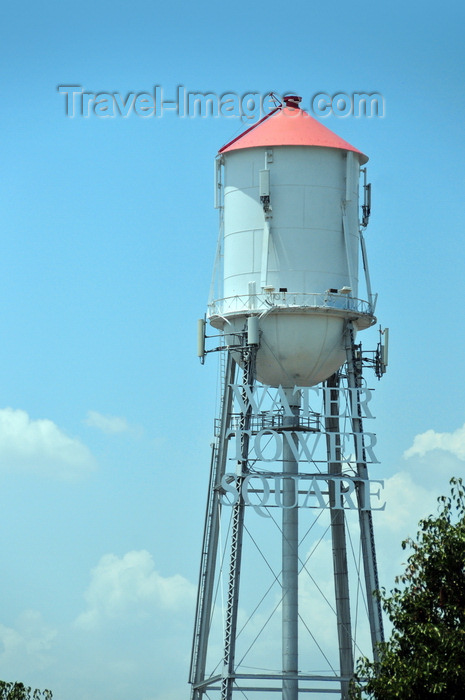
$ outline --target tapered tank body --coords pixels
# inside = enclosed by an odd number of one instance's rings
[[[347,319],[354,320],[361,328],[372,324],[373,318],[369,305],[358,300],[359,236],[359,166],[367,160],[365,156],[328,130],[296,106],[287,107],[274,113],[219,152],[223,169],[224,259],[223,297],[210,305],[210,322],[225,332],[227,344],[233,347],[246,328],[249,316],[259,316],[260,346],[257,353],[256,368],[258,381],[273,386],[310,386],[325,380],[343,364],[345,357],[343,334]],[[315,129],[324,136],[315,137]]]
[[[312,293],[352,285],[353,294],[357,297],[358,281],[358,196],[359,162],[340,150],[289,146],[273,147],[270,169],[270,200],[272,208],[271,230],[267,267],[266,284],[278,291],[281,287],[293,292]],[[259,174],[264,167],[267,149],[257,148],[230,152],[224,156],[224,297],[248,295],[250,282],[260,283],[264,221],[264,213],[259,194]],[[346,168],[349,167],[352,186],[346,209],[349,226],[349,251],[354,276],[350,279],[344,242],[341,205],[346,195]],[[348,156],[351,161],[347,167]]]

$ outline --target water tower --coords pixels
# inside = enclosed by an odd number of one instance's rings
[[[215,199],[221,216],[217,263],[220,291],[213,291],[208,307],[209,331],[205,320],[199,321],[199,355],[203,360],[207,352],[219,351],[222,389],[212,454],[190,672],[191,700],[281,697],[285,700],[333,695],[346,699],[356,657],[376,652],[376,644],[383,639],[381,608],[372,591],[379,589],[371,512],[382,507],[382,482],[368,478],[368,465],[376,463],[374,434],[365,430],[364,423],[374,417],[368,404],[372,394],[363,377],[363,368],[370,364],[379,378],[387,365],[386,344],[380,341],[372,353],[363,352],[356,335],[376,322],[363,235],[370,213],[370,187],[366,180],[366,156],[302,110],[298,96],[289,96],[274,111],[219,150],[216,162]],[[359,268],[362,272],[365,299],[359,298]],[[359,182],[362,174],[363,200],[360,217]]]

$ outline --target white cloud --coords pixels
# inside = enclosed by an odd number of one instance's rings
[[[96,467],[96,462],[90,451],[79,439],[70,437],[60,430],[55,423],[47,419],[32,420],[25,411],[6,408],[0,410],[0,469],[29,471],[43,476],[54,477],[66,480],[71,480],[81,476]]]
[[[393,535],[397,538],[403,539],[409,535],[413,535],[416,531],[419,520],[428,515],[435,503],[438,493],[434,493],[423,486],[414,482],[410,474],[406,472],[399,472],[384,481],[383,499],[387,502],[384,510],[376,512],[376,528],[384,531],[384,536],[389,538]]]
[[[461,460],[465,460],[465,423],[462,427],[450,433],[438,433],[433,430],[429,430],[424,433],[415,436],[412,446],[404,452],[404,458],[409,458],[416,455],[423,457],[429,452],[439,449],[450,453]]]
[[[88,609],[77,618],[76,625],[84,629],[93,629],[104,620],[131,619],[144,619],[156,610],[165,610],[176,612],[190,609],[195,596],[195,588],[189,581],[178,574],[165,578],[156,571],[153,559],[148,551],[129,551],[121,558],[113,554],[104,555],[92,572],[91,581],[85,595]]]
[[[384,496],[386,503],[386,510],[373,513],[375,541],[379,570],[380,585],[390,591],[394,585],[394,577],[403,573],[410,552],[409,548],[403,550],[401,546],[402,541],[408,538],[416,539],[420,520],[438,513],[438,497],[450,493],[449,478],[457,471],[452,468],[459,463],[457,458],[445,454],[440,460],[428,457],[409,461],[409,470],[396,473],[385,481]]]
[[[96,411],[91,410],[87,412],[87,416],[84,422],[90,427],[96,428],[107,434],[114,434],[128,432],[134,432],[134,428],[130,426],[124,417],[112,416],[104,415]]]
[[[50,654],[52,643],[57,634],[55,630],[45,625],[40,614],[36,611],[28,610],[22,613],[17,620],[14,628],[0,624],[0,663],[3,669],[8,669],[8,680],[21,679],[25,671],[41,670],[49,665],[52,660]]]

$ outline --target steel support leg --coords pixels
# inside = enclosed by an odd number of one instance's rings
[[[342,677],[350,678],[354,671],[348,574],[344,509],[336,507],[342,505],[335,502],[335,491],[333,482],[330,482],[330,507],[335,595],[340,664],[340,672]],[[341,475],[342,471],[339,420],[339,374],[334,374],[326,381],[325,398],[325,425],[326,433],[336,433],[335,452],[336,461],[331,461],[331,448],[329,435],[327,435],[328,473],[332,475]],[[348,700],[349,681],[341,681],[341,700]]]
[[[282,557],[282,630],[283,700],[298,700],[298,576],[299,568],[298,545],[298,489],[296,477],[298,473],[298,462],[288,442],[285,438],[283,444],[283,472]],[[288,429],[293,427],[297,429],[299,424],[300,396],[291,390],[285,390],[287,400],[293,415],[283,417],[283,427]],[[294,441],[297,449],[297,438],[293,436]]]
[[[378,660],[378,652],[377,645],[384,640],[383,624],[381,602],[373,593],[379,589],[379,583],[374,538],[372,515],[371,510],[364,510],[363,491],[358,487],[357,492],[358,505],[367,602],[374,660]],[[368,479],[368,473],[365,449],[363,439],[363,425],[360,395],[362,372],[361,357],[357,356],[356,347],[354,341],[355,334],[352,322],[348,322],[345,334],[345,342],[348,372],[348,385],[351,390],[351,401],[352,427],[355,439],[355,450],[357,466],[357,475],[364,480]]]
[[[235,658],[239,591],[241,564],[244,515],[245,506],[242,494],[242,485],[248,471],[249,439],[248,432],[252,410],[252,406],[248,405],[247,410],[242,413],[240,422],[241,438],[241,459],[237,465],[236,488],[239,494],[239,498],[233,507],[230,564],[225,629],[223,675],[221,689],[221,700],[231,700],[235,676]],[[243,405],[247,405],[247,395],[244,388],[252,389],[255,381],[255,367],[256,347],[250,347],[243,351]]]
[[[220,434],[212,451],[212,455],[209,486],[206,511],[199,579],[190,672],[190,681],[192,685],[191,700],[200,700],[205,692],[205,687],[198,688],[194,686],[205,680],[205,674],[209,633],[212,614],[213,597],[219,536],[219,526],[221,514],[221,506],[218,489],[225,471],[227,447],[227,440],[226,435],[229,427],[232,402],[232,395],[231,384],[234,384],[237,366],[228,352],[221,406],[221,421]]]

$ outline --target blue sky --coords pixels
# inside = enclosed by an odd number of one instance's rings
[[[169,99],[179,84],[194,92],[297,92],[307,108],[316,93],[380,92],[387,106],[384,118],[326,117],[323,123],[369,156],[369,178],[373,185],[373,213],[366,237],[374,292],[379,292],[378,318],[391,329],[390,367],[373,398],[380,464],[374,476],[387,479],[388,509],[376,519],[381,579],[388,588],[402,561],[399,543],[445,491],[450,475],[464,475],[465,447],[463,278],[464,88],[463,6],[455,1],[427,10],[420,2],[308,4],[257,3],[237,7],[207,2],[188,5],[91,1],[10,4],[3,9],[0,31],[1,60],[0,315],[0,521],[3,534],[0,609],[0,677],[49,688],[62,700],[173,700],[185,697],[195,592],[217,385],[216,357],[201,368],[195,355],[195,322],[205,311],[217,239],[217,217],[213,207],[213,158],[220,147],[248,125],[237,118],[181,118],[170,112],[160,118],[67,118],[59,85],[80,85],[88,92],[150,92],[159,84]],[[378,340],[368,332],[361,338],[367,348]]]

